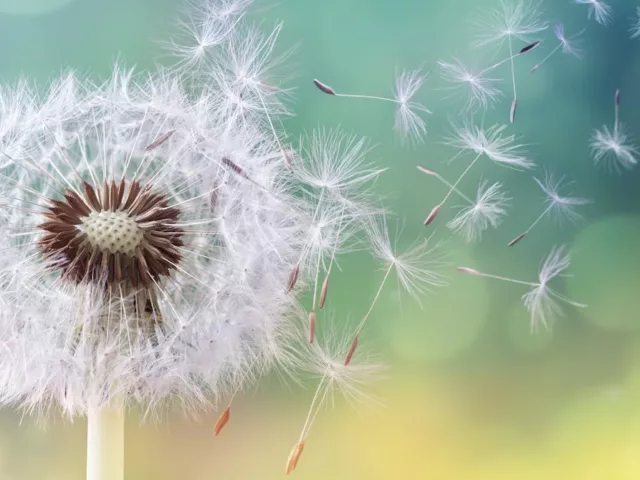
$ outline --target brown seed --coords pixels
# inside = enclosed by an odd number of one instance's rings
[[[214,436],[218,436],[222,430],[228,422],[230,418],[230,406],[227,406],[217,420],[213,428],[213,432]]]
[[[433,221],[436,217],[440,211],[441,205],[436,205],[431,211],[427,217],[424,222],[425,227],[426,226],[433,222]]]
[[[309,314],[309,344],[313,344],[315,339],[316,323],[316,314],[315,310],[311,310]]]
[[[328,291],[329,278],[330,274],[327,274],[323,282],[321,289],[321,293],[319,301],[319,308],[321,309],[323,308],[326,301],[326,299]]]
[[[359,335],[356,335],[354,338],[346,355],[344,365],[347,366],[349,365],[357,348]]]
[[[292,291],[296,284],[298,279],[299,273],[299,265],[296,265],[295,267],[290,274],[287,286],[286,293],[288,293]]]
[[[156,140],[150,144],[145,147],[145,151],[150,151],[158,147],[168,140],[175,132],[175,130],[170,130],[170,131],[164,134]]]
[[[536,48],[540,43],[540,41],[536,41],[522,48],[519,52],[519,54],[522,54],[530,51]]]
[[[526,233],[522,233],[509,242],[508,245],[509,247],[513,246],[519,242],[525,237]]]
[[[334,90],[330,87],[322,82],[314,78],[313,82],[318,89],[325,93],[330,95],[334,95],[336,94]]]
[[[304,449],[305,443],[302,441],[296,444],[291,451],[288,458],[285,470],[285,472],[288,476],[296,467],[299,459]]]

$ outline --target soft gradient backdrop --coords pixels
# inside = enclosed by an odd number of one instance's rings
[[[586,27],[582,60],[559,53],[533,75],[528,69],[556,45],[550,30],[542,34],[543,46],[518,62],[519,108],[514,133],[522,136],[534,161],[575,179],[574,193],[595,200],[585,210],[586,223],[559,228],[546,219],[519,246],[509,249],[505,244],[526,227],[544,206],[531,175],[480,163],[461,185],[471,194],[479,177],[504,181],[514,199],[510,216],[499,230],[488,233],[480,244],[470,246],[455,237],[446,243],[452,285],[424,299],[423,310],[389,284],[371,319],[365,340],[389,366],[386,377],[370,389],[384,405],[353,408],[343,401],[320,415],[294,476],[300,479],[392,480],[396,479],[463,480],[535,479],[628,480],[640,478],[640,171],[610,176],[594,168],[587,145],[592,129],[612,121],[614,89],[622,90],[621,118],[635,134],[640,129],[640,40],[630,40],[627,33],[637,1],[612,0],[616,21],[607,29],[587,19],[587,8],[567,0],[545,0],[545,19],[565,21],[568,34]],[[289,62],[296,117],[284,124],[293,137],[320,125],[337,126],[373,139],[372,160],[391,168],[377,186],[404,224],[401,244],[430,234],[421,221],[445,191],[443,186],[415,169],[420,162],[452,178],[464,169],[464,160],[446,164],[453,151],[440,143],[462,104],[460,96],[448,98],[435,62],[455,56],[482,65],[507,53],[469,48],[478,12],[497,5],[499,0],[282,0],[259,3],[252,16],[266,26],[284,20],[280,48],[298,47]],[[232,420],[218,439],[210,434],[217,412],[193,420],[173,411],[156,424],[141,424],[139,412],[131,412],[127,418],[126,480],[269,480],[283,477],[286,458],[299,433],[314,388],[312,381],[303,389],[271,379],[235,402]],[[145,70],[167,60],[159,44],[174,31],[184,0],[0,0],[0,81],[13,82],[22,74],[43,83],[67,66],[95,77],[107,74],[116,58]],[[57,418],[43,426],[11,409],[0,410],[0,480],[81,480],[84,475],[85,423]],[[534,282],[540,262],[553,245],[567,244],[573,249],[572,277],[558,283],[560,290],[590,307],[579,312],[569,308],[550,331],[531,335],[519,287],[456,274],[456,263]],[[423,146],[402,147],[392,133],[393,108],[390,104],[334,98],[321,94],[310,82],[316,77],[347,93],[390,95],[396,69],[421,67],[432,72],[418,98],[434,112],[427,117],[429,133]],[[365,312],[382,275],[365,253],[344,259],[332,285],[330,304],[338,322],[355,321]],[[508,119],[509,95],[485,120],[485,124]],[[433,227],[441,238],[449,237],[443,217]]]

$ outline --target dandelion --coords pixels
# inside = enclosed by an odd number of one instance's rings
[[[503,136],[506,125],[496,125],[487,129],[467,124],[460,127],[454,127],[454,135],[448,140],[447,144],[461,150],[453,159],[469,151],[476,155],[450,188],[444,197],[431,211],[423,223],[428,226],[436,217],[444,204],[454,192],[461,181],[483,155],[497,164],[513,168],[524,169],[532,168],[534,164],[524,155],[523,145],[516,143],[515,135]]]
[[[629,34],[630,32],[630,38],[634,39],[640,36],[640,7],[636,7],[636,17],[632,26],[630,29]]]
[[[589,5],[588,19],[594,18],[596,22],[602,25],[606,26],[612,21],[612,7],[600,0],[574,0],[576,4]]]
[[[553,49],[539,62],[531,69],[531,73],[535,71],[539,68],[557,52],[561,49],[563,53],[569,54],[579,58],[582,52],[581,51],[578,44],[578,37],[585,31],[584,29],[570,37],[566,37],[564,31],[564,27],[562,23],[556,23],[553,28],[555,36],[559,42],[557,46]]]
[[[532,36],[546,29],[548,24],[540,19],[541,14],[540,7],[541,2],[537,0],[501,0],[499,8],[492,10],[478,21],[478,27],[484,32],[479,34],[474,44],[476,47],[495,46],[499,51],[506,41],[509,51],[513,97],[510,110],[510,122],[514,124],[517,105],[517,93],[514,60],[515,59],[513,44],[514,39],[529,43],[533,40]]]
[[[113,79],[102,87],[68,76],[52,87],[49,94],[40,104],[35,97],[2,113],[20,128],[4,134],[1,198],[12,214],[0,218],[4,241],[0,253],[1,290],[0,337],[8,352],[29,352],[25,355],[6,354],[0,357],[1,402],[22,405],[28,410],[45,411],[57,405],[70,415],[85,414],[89,417],[88,476],[93,480],[118,459],[99,447],[106,436],[121,437],[124,406],[136,401],[151,409],[163,401],[178,398],[186,409],[203,407],[227,392],[251,370],[288,356],[289,318],[296,306],[295,297],[283,293],[289,273],[302,250],[306,216],[290,185],[282,182],[283,169],[272,166],[277,154],[264,134],[237,129],[233,143],[244,145],[231,157],[247,176],[259,179],[260,187],[228,167],[221,153],[220,134],[226,129],[226,117],[193,109],[187,97],[164,83],[164,77],[132,82],[116,68]],[[169,97],[148,99],[151,92],[171,92]],[[216,191],[216,207],[212,214],[208,198]],[[184,102],[184,109],[175,108],[178,99]],[[279,337],[275,345],[267,339]]]
[[[326,94],[338,97],[365,99],[389,102],[396,104],[394,129],[403,141],[408,139],[418,143],[427,132],[425,122],[418,114],[418,112],[427,113],[431,112],[421,104],[412,100],[423,84],[426,76],[419,70],[403,71],[396,76],[396,81],[394,94],[393,98],[356,94],[349,94],[339,93],[334,89],[320,80],[314,79],[314,84],[319,90]]]
[[[303,146],[294,169],[282,162],[283,150],[276,128],[284,89],[267,87],[268,68],[279,26],[264,38],[240,21],[246,2],[226,0],[200,12],[202,24],[220,21],[226,34],[192,60],[179,62],[175,68],[144,76],[116,65],[110,78],[102,83],[68,74],[52,84],[46,95],[38,95],[24,83],[0,88],[0,306],[0,402],[43,413],[58,407],[69,416],[88,416],[87,479],[122,478],[124,410],[128,405],[141,404],[149,415],[162,403],[177,400],[188,411],[229,400],[212,431],[219,435],[231,419],[231,403],[239,390],[273,369],[289,374],[298,367],[304,352],[297,295],[311,280],[317,293],[321,270],[328,276],[337,256],[352,248],[351,241],[373,213],[380,214],[369,188],[383,170],[364,161],[365,142],[337,132],[315,132],[310,146]],[[313,304],[323,306],[327,297],[328,279]]]
[[[468,90],[467,99],[464,110],[468,111],[473,110],[478,107],[485,109],[490,105],[501,92],[496,85],[501,81],[497,78],[493,78],[486,76],[491,72],[500,66],[513,60],[512,59],[530,51],[538,46],[539,42],[535,42],[515,54],[484,69],[478,72],[475,72],[458,60],[454,60],[454,63],[439,61],[438,63],[442,71],[442,75],[445,80],[453,83],[455,88],[461,85]]]
[[[549,287],[549,283],[556,277],[563,276],[563,272],[569,267],[570,258],[563,247],[554,247],[545,259],[539,273],[537,282],[528,282],[481,272],[468,267],[458,267],[458,271],[469,275],[489,278],[520,285],[528,286],[529,290],[522,296],[523,303],[530,314],[530,326],[533,333],[539,324],[547,328],[554,317],[563,313],[559,302],[578,308],[584,308],[586,305],[575,302]]]
[[[603,165],[609,170],[614,170],[618,172],[622,169],[632,169],[638,162],[637,156],[638,154],[637,148],[632,144],[632,140],[626,132],[626,128],[619,120],[620,91],[616,90],[614,97],[614,124],[611,130],[605,125],[600,129],[595,129],[592,135],[590,144],[595,164],[598,165]]]
[[[560,191],[569,186],[571,182],[568,183],[564,182],[564,176],[558,178],[550,172],[546,172],[544,179],[533,178],[544,193],[547,205],[543,211],[526,230],[513,239],[508,245],[512,246],[520,242],[546,215],[552,215],[557,219],[559,223],[566,221],[575,222],[581,219],[581,216],[575,212],[575,207],[590,204],[589,200],[583,198],[566,196],[560,195]]]

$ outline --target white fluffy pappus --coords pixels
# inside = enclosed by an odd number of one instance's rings
[[[170,74],[139,79],[116,67],[111,79],[99,87],[70,74],[53,85],[45,95],[37,95],[22,83],[4,92],[0,120],[2,151],[0,277],[0,401],[39,410],[58,404],[71,415],[129,399],[151,407],[166,399],[177,399],[187,408],[198,407],[236,388],[251,372],[275,361],[293,361],[296,334],[290,318],[296,315],[295,297],[285,291],[289,275],[304,249],[308,250],[309,202],[293,194],[295,189],[274,140],[247,119],[230,129],[229,118],[212,108],[206,95],[191,100]]]

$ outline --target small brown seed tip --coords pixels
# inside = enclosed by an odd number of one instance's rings
[[[321,309],[323,308],[325,304],[328,291],[329,278],[329,274],[328,273],[324,280],[321,289],[321,293],[319,303],[319,308]]]
[[[540,43],[540,41],[536,41],[522,48],[519,52],[519,54],[522,54],[530,51],[536,48]]]
[[[286,466],[285,471],[287,475],[291,473],[296,467],[299,459],[303,452],[305,446],[304,442],[298,442],[292,449],[289,455]]]
[[[217,420],[213,428],[213,432],[214,436],[218,436],[229,420],[230,418],[230,406],[227,406]]]
[[[510,122],[512,125],[515,121],[515,118],[517,106],[517,98],[514,98],[511,105],[510,112]]]
[[[296,265],[295,267],[290,274],[287,286],[286,293],[290,293],[292,291],[296,284],[298,279],[299,273],[299,265]]]
[[[509,247],[513,246],[518,243],[525,237],[526,233],[522,233],[509,242],[508,245]]]
[[[316,314],[315,310],[312,310],[309,314],[309,344],[313,344],[315,339],[316,323]]]
[[[427,217],[424,222],[425,227],[426,226],[433,222],[438,214],[441,208],[441,205],[436,205],[431,211]]]
[[[352,342],[345,358],[344,366],[348,366],[351,362],[354,354],[358,345],[358,343],[359,335],[356,335],[352,341]]]
[[[313,82],[318,89],[324,93],[331,95],[335,95],[335,91],[330,87],[322,82],[314,78]]]

